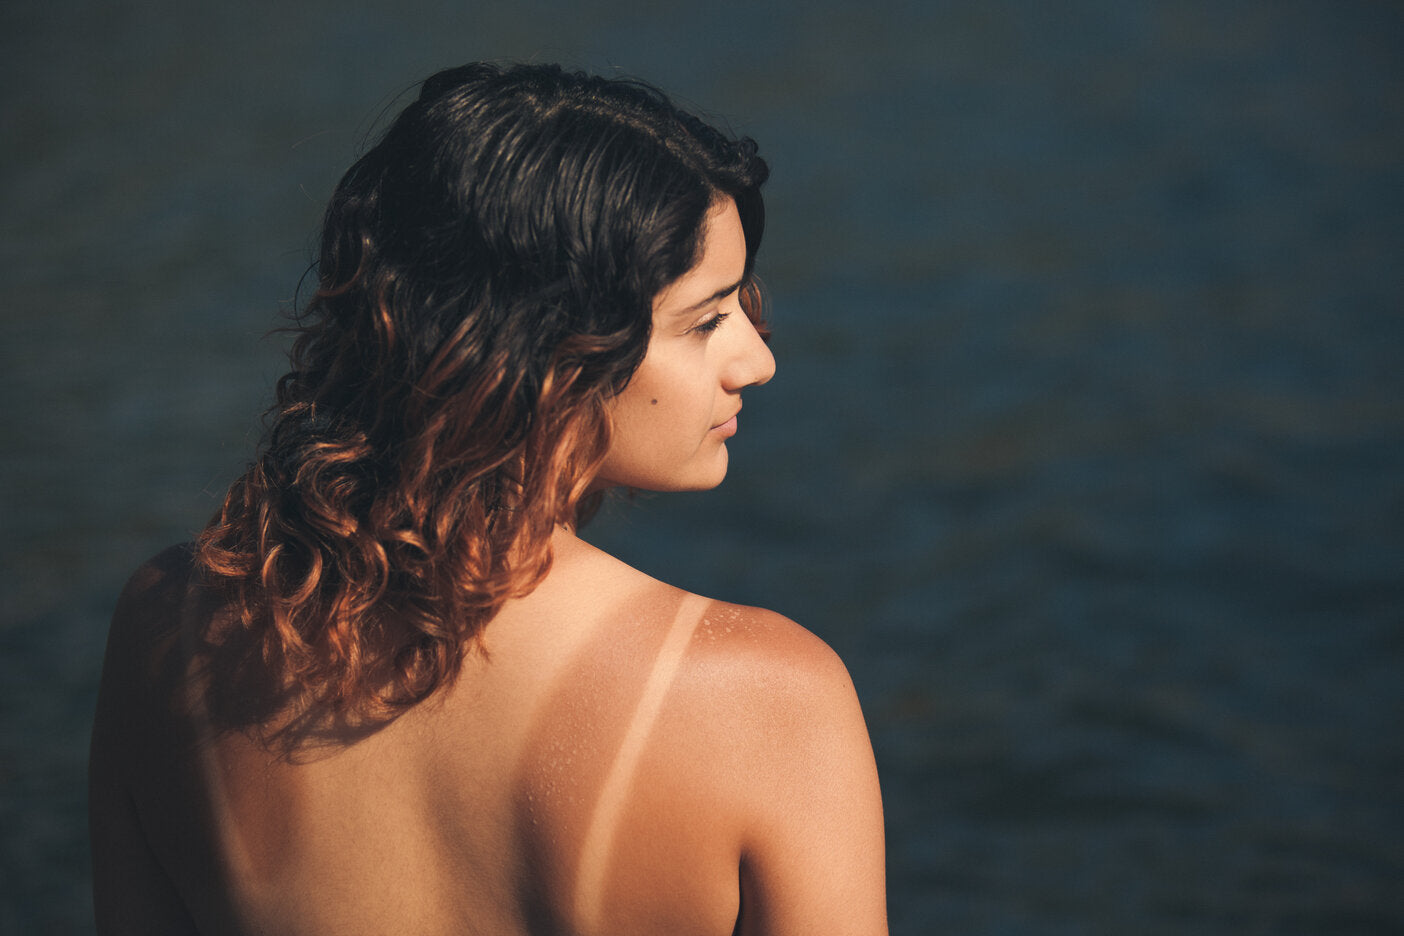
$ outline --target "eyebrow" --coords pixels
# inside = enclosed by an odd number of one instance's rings
[[[739,290],[750,278],[749,273],[736,282],[719,290],[707,297],[683,309],[678,310],[673,314],[683,315],[695,312],[712,303],[725,298]]]

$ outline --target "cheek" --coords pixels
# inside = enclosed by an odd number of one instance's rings
[[[712,409],[712,399],[698,380],[685,380],[678,374],[666,386],[651,386],[641,401],[646,411],[643,415],[660,435],[672,436],[684,441],[709,428]]]
[[[657,384],[651,369],[646,365],[640,367],[625,390],[618,398],[618,413],[625,420],[636,425],[646,424],[650,417],[664,407],[666,400],[665,388]]]
[[[668,397],[663,386],[657,384],[647,366],[641,366],[623,392],[614,400],[611,413],[614,425],[614,445],[617,451],[652,447],[659,442],[659,427],[667,423]]]
[[[709,383],[709,365],[705,345],[688,343],[686,339],[660,345],[654,344],[626,387],[617,398],[614,412],[617,437],[626,447],[652,449],[658,456],[669,452],[675,457],[682,448],[690,451],[703,444],[715,410],[715,383]]]
[[[621,401],[631,417],[655,432],[686,428],[695,415],[691,411],[696,410],[702,397],[694,369],[686,365],[692,363],[663,357],[645,361],[621,397]]]

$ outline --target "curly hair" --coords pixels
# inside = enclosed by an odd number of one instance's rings
[[[550,569],[550,537],[558,524],[584,522],[598,500],[589,487],[610,446],[607,401],[625,387],[648,349],[654,296],[696,264],[706,212],[722,196],[734,199],[742,220],[749,275],[765,224],[760,188],[769,171],[751,139],[735,139],[674,106],[661,92],[637,81],[602,78],[546,66],[473,64],[437,73],[341,180],[325,213],[314,295],[297,314],[290,371],[280,379],[260,450],[197,541],[197,566],[232,608],[252,665],[285,694],[357,719],[391,717],[453,681],[468,651],[504,601],[529,593]],[[759,323],[759,293],[751,281],[743,297],[747,314]]]

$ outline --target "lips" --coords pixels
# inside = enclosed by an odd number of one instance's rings
[[[719,424],[712,427],[712,431],[718,432],[725,436],[730,436],[735,434],[738,428],[738,417],[740,410],[740,405],[730,418]]]

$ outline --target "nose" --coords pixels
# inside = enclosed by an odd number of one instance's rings
[[[746,314],[738,314],[732,317],[741,320],[733,333],[736,337],[736,345],[730,356],[723,380],[726,389],[735,391],[750,386],[759,386],[769,381],[774,375],[776,366],[773,354]]]

